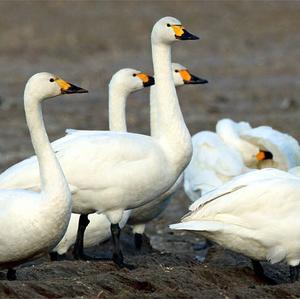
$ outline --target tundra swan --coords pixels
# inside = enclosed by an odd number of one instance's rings
[[[225,144],[221,138],[216,133],[208,131],[203,131],[196,134],[192,137],[193,151],[193,156],[188,166],[184,172],[184,189],[187,196],[193,201],[197,200],[203,194],[215,188],[220,186],[234,177],[239,175],[248,171],[239,152]]]
[[[243,159],[246,166],[252,168],[256,168],[257,159],[256,156],[259,151],[259,147],[247,141],[240,138],[241,133],[251,130],[252,128],[249,123],[245,122],[235,122],[230,119],[222,119],[217,122],[216,127],[216,132],[227,145],[239,151]]]
[[[128,224],[132,226],[133,231],[135,239],[135,245],[137,249],[141,249],[142,243],[143,238],[142,237],[145,230],[146,224],[154,219],[160,215],[165,209],[169,203],[172,197],[176,192],[182,185],[183,176],[180,175],[175,184],[166,192],[155,199],[144,205],[139,207],[132,210],[130,216],[128,220]],[[190,73],[187,68],[178,63],[172,63],[172,67],[173,79],[176,87],[192,84],[205,84],[209,81],[200,78]],[[155,132],[155,128],[156,124],[155,119],[155,109],[153,104],[155,93],[155,86],[152,86],[151,89],[150,94],[152,106],[151,115],[151,136]]]
[[[241,132],[240,137],[244,140],[258,147],[259,151],[256,156],[257,160],[257,168],[265,168],[270,167],[279,169],[287,171],[289,169],[300,165],[300,148],[297,140],[289,135],[276,130],[271,127],[267,126],[261,126],[247,131]]]
[[[293,167],[300,165],[300,148],[298,142],[291,136],[276,130],[268,126],[263,126],[252,128],[247,122],[241,122],[237,123],[230,119],[221,119],[216,126],[216,131],[220,137],[224,140],[225,143],[239,151],[242,156],[243,156],[244,162],[248,167],[260,169],[271,167],[283,170],[287,170]]]
[[[72,192],[72,212],[87,215],[94,212],[103,213],[107,216],[110,222],[114,247],[113,254],[113,260],[119,267],[125,267],[124,260],[120,245],[120,230],[119,223],[125,210],[138,207],[152,200],[172,187],[190,160],[192,152],[191,138],[181,112],[172,76],[171,61],[171,45],[177,40],[191,40],[199,39],[185,30],[178,19],[171,17],[161,18],[154,26],[151,34],[152,54],[157,94],[156,99],[157,103],[156,112],[159,116],[159,134],[151,137],[139,134],[107,131],[81,132],[69,134],[53,143],[53,147],[63,169]],[[39,178],[36,174],[37,168],[35,158],[30,158],[10,168],[0,176],[0,188],[7,188],[7,186],[25,186],[33,190],[39,190]],[[76,244],[82,244],[87,221],[79,222],[79,226]]]
[[[259,263],[260,259],[276,263],[284,260],[290,267],[291,281],[298,279],[300,258],[300,223],[299,219],[300,209],[300,179],[292,174],[273,168],[261,170],[255,170],[242,175],[212,191],[205,194],[190,206],[190,213],[183,217],[181,223],[171,225],[171,229],[179,229],[199,231],[204,237],[211,240],[228,249],[244,254],[253,260],[254,270],[259,276],[264,276],[262,267]]]
[[[154,78],[146,74],[134,69],[126,68],[127,69],[122,69],[115,73],[112,77],[109,84],[109,124],[110,130],[119,131],[126,131],[126,120],[125,116],[126,112],[125,110],[127,98],[130,93],[152,85],[154,84]],[[89,223],[84,234],[84,239],[82,247],[87,248],[103,242],[111,237],[110,222],[104,214],[93,213],[88,215],[88,219]],[[53,250],[51,254],[51,260],[57,260],[57,254],[61,255],[66,253],[73,244],[74,246],[76,239],[78,226],[80,215],[72,212],[70,221],[67,230],[65,234],[57,246]],[[120,222],[120,228],[124,227],[130,214],[130,210],[124,212],[123,216]]]
[[[13,267],[47,253],[58,243],[66,230],[71,213],[71,196],[66,179],[49,142],[42,116],[41,101],[66,93],[82,93],[87,91],[69,83],[56,76],[49,73],[44,72],[33,75],[27,82],[24,93],[24,105],[27,123],[30,133],[31,139],[37,158],[37,168],[41,181],[40,192],[33,191],[11,186],[8,190],[0,190],[0,211],[1,215],[0,220],[1,225],[0,240],[0,268],[8,268],[7,278],[10,280],[16,279],[16,273]]]

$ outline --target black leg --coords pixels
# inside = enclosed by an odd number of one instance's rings
[[[123,268],[125,267],[131,270],[131,269],[135,269],[133,265],[129,265],[124,263],[124,259],[123,254],[121,250],[120,243],[120,236],[121,230],[119,226],[119,224],[111,224],[111,229],[113,244],[114,247],[113,251],[113,255],[112,259],[115,264],[117,264],[118,267]]]
[[[135,233],[134,236],[135,248],[140,251],[142,247],[143,241],[143,234]]]
[[[290,269],[290,279],[292,283],[293,283],[299,279],[299,265],[295,266],[291,266],[289,267]]]
[[[84,254],[84,233],[89,223],[88,215],[82,214],[81,214],[79,219],[77,235],[76,240],[73,251],[73,255],[75,259],[86,259],[86,257]]]
[[[11,268],[9,268],[7,272],[7,280],[12,281],[17,279],[16,274],[16,270],[15,270]]]
[[[276,281],[271,278],[267,277],[264,273],[264,270],[260,262],[256,260],[251,259],[252,264],[254,272],[257,276],[258,277],[268,284],[273,285],[277,284]]]
[[[49,255],[51,261],[58,261],[58,253],[56,252],[50,252]]]

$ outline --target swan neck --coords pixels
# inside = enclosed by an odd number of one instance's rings
[[[109,130],[114,131],[125,132],[127,131],[126,118],[126,106],[127,98],[129,94],[127,91],[119,87],[118,87],[111,84],[109,86]]]
[[[55,198],[60,200],[63,198],[68,198],[69,194],[68,186],[62,170],[52,149],[46,132],[42,115],[40,100],[25,94],[24,99],[24,104],[26,119],[30,134],[34,150],[36,154],[39,165],[39,169],[41,182],[41,191],[49,197]]]
[[[153,137],[159,139],[168,151],[168,157],[176,166],[178,170],[182,171],[189,161],[191,157],[192,151],[191,137],[187,128],[180,108],[174,83],[172,74],[171,59],[171,46],[163,43],[156,43],[152,41],[152,53],[155,81],[155,89],[154,96],[151,97],[151,110],[154,106],[154,111],[151,112],[151,133]]]

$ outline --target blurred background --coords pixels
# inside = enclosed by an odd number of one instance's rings
[[[22,97],[25,82],[32,74],[42,71],[52,72],[69,81],[88,89],[90,94],[79,96],[66,96],[45,105],[44,113],[49,135],[52,140],[64,135],[65,128],[97,129],[107,129],[107,85],[114,72],[124,67],[133,67],[152,74],[150,35],[153,24],[161,17],[170,15],[179,18],[189,31],[201,37],[200,41],[176,43],[173,48],[173,61],[187,66],[193,74],[208,79],[209,84],[200,86],[186,86],[177,91],[186,122],[192,134],[205,129],[213,130],[217,120],[224,117],[249,121],[254,125],[269,124],[277,129],[286,131],[300,139],[300,101],[299,96],[300,62],[300,2],[295,1],[29,1],[1,1],[0,40],[0,170],[32,153],[32,149],[24,117]],[[149,133],[149,90],[147,89],[131,96],[128,102],[127,117],[129,131]]]

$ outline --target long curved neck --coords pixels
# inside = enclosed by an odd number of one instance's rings
[[[155,79],[155,97],[150,100],[154,100],[155,116],[151,121],[151,124],[155,123],[152,136],[160,141],[167,152],[168,157],[181,172],[188,162],[189,163],[191,157],[192,151],[191,137],[184,121],[180,108],[172,75],[171,60],[171,46],[163,43],[156,43],[152,41],[152,54]],[[151,104],[151,110],[153,107],[153,101]],[[151,112],[151,118],[153,115]]]
[[[110,84],[109,87],[109,130],[114,131],[125,132],[127,131],[126,118],[126,103],[129,93],[122,89]]]
[[[29,129],[32,142],[38,160],[41,183],[41,192],[46,195],[47,198],[56,200],[58,203],[69,197],[69,188],[59,163],[51,147],[45,128],[42,116],[40,101],[32,96],[25,94],[24,97],[24,105],[27,124]]]
[[[159,119],[157,111],[157,108],[156,89],[155,85],[150,87],[150,132],[151,136],[155,137],[159,137]]]

